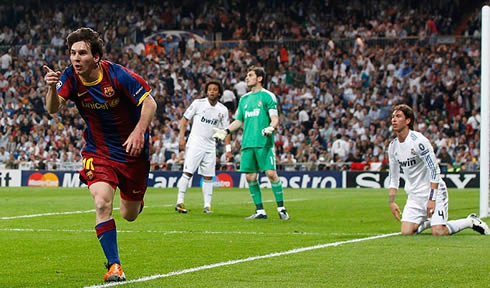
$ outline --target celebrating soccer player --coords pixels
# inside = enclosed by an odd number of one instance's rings
[[[230,133],[237,130],[243,126],[243,134],[241,146],[240,171],[246,173],[246,177],[251,195],[256,207],[256,212],[246,219],[266,219],[267,215],[263,207],[262,198],[259,184],[257,180],[257,172],[265,172],[271,183],[272,189],[277,203],[277,207],[280,219],[288,220],[289,216],[283,204],[283,190],[281,181],[276,172],[276,163],[274,145],[274,132],[279,124],[276,95],[264,88],[266,76],[265,71],[261,68],[252,66],[248,70],[246,81],[248,86],[251,91],[241,97],[239,103],[237,111],[234,116],[234,120],[228,128],[224,130],[215,128],[215,133],[213,137],[222,140]]]
[[[174,209],[180,213],[188,213],[184,205],[184,199],[190,179],[195,171],[199,168],[198,173],[203,176],[204,180],[202,186],[202,190],[204,201],[203,213],[212,213],[211,204],[213,189],[212,177],[215,176],[216,156],[216,142],[213,136],[213,128],[223,128],[229,125],[228,109],[222,103],[218,102],[219,97],[223,94],[223,89],[220,82],[216,80],[212,80],[205,84],[205,90],[208,98],[194,100],[184,113],[181,122],[179,134],[179,149],[186,149],[183,172],[183,174],[178,183],[178,195],[177,204]],[[192,128],[186,146],[185,135],[188,123],[192,118]],[[230,136],[225,138],[226,150],[227,153],[231,153]]]
[[[151,90],[148,84],[138,75],[122,66],[102,59],[103,53],[103,43],[98,33],[89,28],[81,28],[68,35],[67,42],[70,53],[71,65],[62,72],[52,70],[48,66],[43,67],[46,72],[45,80],[48,85],[46,104],[49,113],[56,113],[68,99],[73,101],[87,125],[84,135],[86,144],[82,151],[83,161],[83,168],[80,172],[80,179],[87,184],[95,203],[96,217],[96,233],[108,261],[106,265],[108,270],[104,277],[104,281],[124,281],[125,277],[118,254],[116,227],[112,214],[113,201],[116,187],[120,188],[120,215],[128,221],[134,221],[142,210],[144,204],[143,199],[146,189],[150,165],[149,158],[149,134],[148,127],[156,109],[156,103],[150,94]]]
[[[451,235],[469,227],[482,234],[490,234],[489,226],[474,214],[470,214],[467,218],[448,221],[448,193],[445,183],[440,176],[440,170],[436,160],[432,146],[428,139],[420,133],[412,130],[415,120],[413,111],[407,104],[401,104],[394,108],[391,121],[396,137],[389,145],[389,175],[390,179],[389,190],[389,203],[391,211],[395,218],[401,222],[401,233],[406,235],[417,234],[432,226],[432,235]],[[408,194],[408,198],[402,214],[398,206],[394,201],[399,185],[400,174],[405,175],[405,190]]]

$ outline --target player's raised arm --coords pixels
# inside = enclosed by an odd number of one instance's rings
[[[46,83],[48,86],[48,90],[46,96],[46,106],[48,113],[52,114],[58,112],[60,107],[60,102],[57,94],[56,85],[58,82],[61,75],[61,71],[54,71],[46,65],[45,66],[44,64],[43,69],[46,73],[44,79]]]

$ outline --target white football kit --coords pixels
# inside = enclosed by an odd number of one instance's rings
[[[405,190],[408,195],[407,202],[403,210],[402,217],[402,221],[420,224],[427,218],[427,203],[430,191],[430,183],[439,183],[438,193],[434,198],[436,202],[435,210],[431,220],[431,225],[446,225],[448,218],[448,197],[447,188],[444,181],[440,177],[440,170],[431,143],[425,136],[418,132],[410,130],[404,142],[400,142],[396,137],[390,144],[388,149],[389,155],[389,188],[399,189],[399,184],[400,174],[404,174],[405,184]]]
[[[229,126],[229,122],[228,109],[223,104],[219,102],[214,106],[210,104],[207,98],[201,98],[193,101],[191,105],[186,110],[183,116],[188,120],[192,120],[192,126],[190,134],[187,141],[183,171],[193,174],[199,166],[198,173],[203,176],[215,177],[216,155],[216,142],[213,136],[214,132],[212,128],[218,128],[223,129]]]

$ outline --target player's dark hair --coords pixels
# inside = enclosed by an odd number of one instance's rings
[[[406,119],[410,119],[409,127],[412,131],[414,128],[414,123],[415,119],[413,109],[409,106],[406,104],[400,104],[395,106],[393,111],[401,111],[404,115]]]
[[[248,72],[253,71],[254,71],[257,77],[262,77],[262,79],[263,80],[259,81],[262,85],[262,87],[266,88],[266,73],[264,69],[261,67],[251,66],[248,68]]]
[[[223,87],[220,81],[216,80],[211,80],[207,82],[205,86],[205,92],[207,96],[208,86],[211,84],[217,85],[218,86],[219,94],[221,97],[223,93]]]
[[[82,41],[86,42],[89,46],[93,56],[99,55],[99,58],[102,58],[103,54],[103,41],[98,32],[97,32],[90,28],[83,27],[74,31],[66,37],[68,49],[71,50],[72,45],[77,42]]]

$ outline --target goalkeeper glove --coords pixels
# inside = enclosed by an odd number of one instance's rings
[[[227,129],[225,130],[217,128],[213,128],[214,133],[215,132],[212,137],[218,140],[219,140],[223,141],[228,134],[229,134],[229,130]]]
[[[262,130],[262,135],[265,137],[267,137],[273,134],[275,129],[274,127],[270,126],[267,127],[263,129]]]

